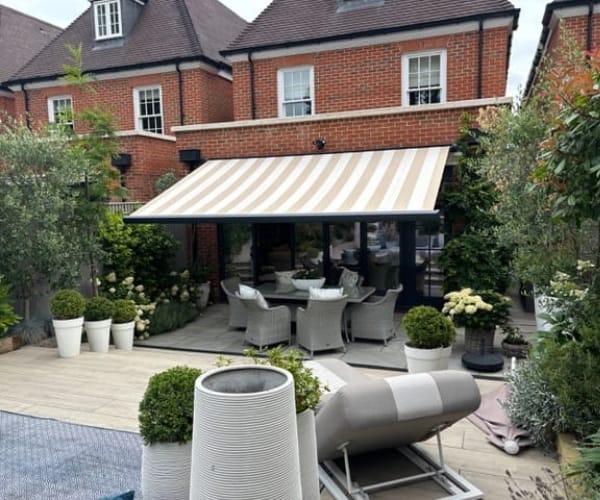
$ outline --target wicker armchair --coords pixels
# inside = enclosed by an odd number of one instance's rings
[[[296,315],[296,321],[297,327],[296,336],[297,344],[309,351],[311,358],[315,351],[335,349],[342,348],[345,352],[345,347],[342,335],[343,314],[347,303],[347,297],[343,296],[338,299],[330,300],[320,300],[310,299],[306,308],[298,307]]]
[[[244,339],[244,343],[248,343],[259,347],[260,351],[265,346],[283,343],[291,344],[291,319],[289,309],[283,305],[272,307],[265,307],[258,302],[257,298],[243,298],[238,295],[236,295],[247,312],[247,325]]]
[[[363,302],[359,304],[353,304],[350,310],[350,315],[351,335],[352,339],[357,338],[381,340],[387,345],[387,340],[396,335],[394,320],[394,311],[397,298],[403,287],[395,289],[389,289],[383,297],[375,302]]]
[[[229,321],[228,326],[231,328],[246,328],[247,322],[247,311],[236,294],[239,290],[240,281],[239,277],[230,277],[220,282],[222,290],[223,290],[227,298],[229,305]]]

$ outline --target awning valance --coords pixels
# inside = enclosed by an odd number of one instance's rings
[[[207,162],[126,218],[127,222],[247,222],[294,221],[379,220],[393,218],[416,219],[436,215],[434,208],[449,150],[448,146],[406,149],[241,159],[213,160]]]

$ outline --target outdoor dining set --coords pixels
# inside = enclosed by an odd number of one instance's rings
[[[294,330],[297,345],[307,350],[312,358],[315,351],[341,349],[345,351],[346,343],[359,339],[378,340],[386,344],[388,340],[396,335],[394,320],[394,310],[397,298],[402,289],[401,285],[397,288],[387,290],[384,296],[374,296],[375,287],[363,286],[359,276],[350,270],[341,275],[337,287],[298,289],[290,280],[281,279],[274,283],[264,283],[254,288],[241,284],[239,277],[230,277],[220,282],[229,304],[229,328],[245,329],[244,342],[261,348],[276,344],[291,343]]]

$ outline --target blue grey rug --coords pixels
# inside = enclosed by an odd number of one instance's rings
[[[136,489],[135,499],[140,498],[139,491],[141,463],[141,437],[135,433],[117,431],[66,423],[50,419],[37,418],[0,411],[0,500],[92,500]]]

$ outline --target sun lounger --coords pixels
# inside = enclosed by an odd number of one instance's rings
[[[439,433],[443,430],[477,409],[480,402],[480,393],[472,376],[468,373],[448,370],[436,372],[402,375],[380,379],[372,379],[338,359],[327,359],[307,363],[323,381],[333,387],[334,392],[328,395],[317,410],[316,419],[317,446],[321,481],[336,500],[351,498],[368,498],[368,492],[426,479],[433,479],[450,494],[447,499],[471,499],[482,498],[481,491],[449,468],[444,463]],[[350,467],[350,457],[362,453],[396,448],[423,471],[419,474],[374,484],[360,486],[353,482]],[[412,445],[437,435],[438,461],[434,460]]]

